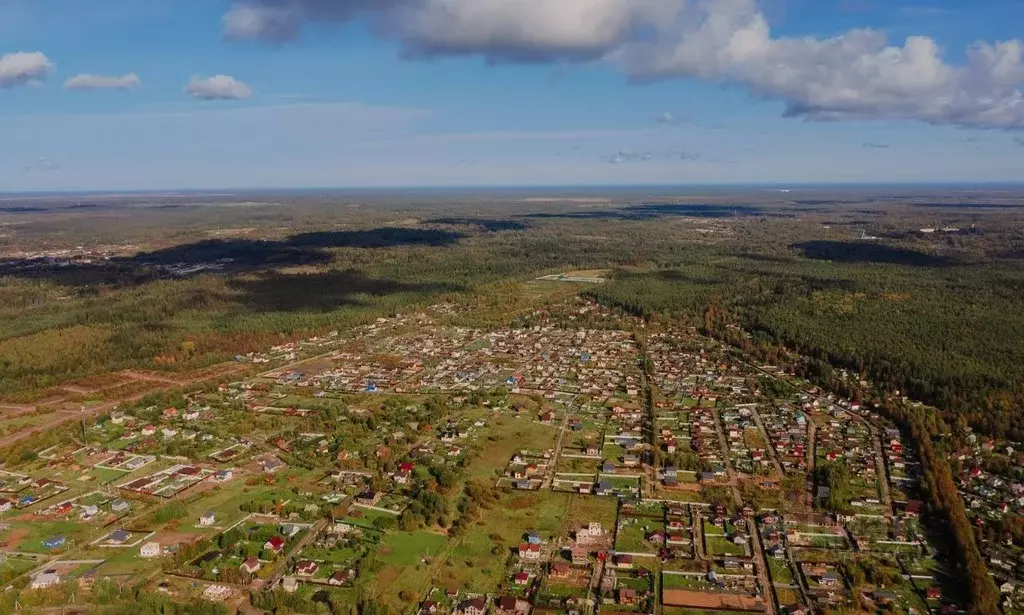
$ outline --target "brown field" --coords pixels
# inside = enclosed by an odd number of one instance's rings
[[[752,611],[764,611],[764,606],[761,600],[753,597],[731,594],[704,592],[676,589],[664,589],[663,594],[663,604],[667,606],[707,609]]]
[[[91,392],[120,385],[125,382],[125,378],[117,373],[103,373],[75,380],[68,382],[63,385],[66,388],[78,389],[84,392]]]
[[[12,548],[20,544],[25,537],[29,534],[29,529],[22,527],[12,529],[4,538],[0,547],[7,548]]]
[[[164,546],[169,546],[177,544],[190,544],[203,538],[204,534],[194,533],[186,533],[166,531],[160,531],[152,540]]]

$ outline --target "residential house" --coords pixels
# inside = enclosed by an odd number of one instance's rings
[[[518,553],[521,559],[533,561],[539,561],[541,553],[539,544],[524,543],[519,545]]]
[[[531,606],[529,602],[523,599],[512,596],[503,596],[498,599],[497,606],[502,615],[525,615],[529,613]]]
[[[619,587],[617,594],[617,603],[623,605],[635,605],[637,601],[637,594],[635,589],[624,587]]]
[[[61,578],[55,569],[48,569],[32,577],[30,589],[45,589],[57,585],[61,582]]]
[[[312,576],[318,570],[319,566],[316,562],[309,560],[301,560],[296,563],[294,571],[296,575],[305,576]]]
[[[249,574],[253,574],[257,572],[261,567],[261,563],[257,558],[253,557],[249,557],[240,565],[240,569],[244,572]]]
[[[437,602],[433,600],[425,600],[421,605],[419,611],[420,615],[434,615],[439,611],[439,606]]]
[[[486,600],[482,597],[478,597],[463,601],[457,605],[457,612],[462,615],[485,615],[487,608]]]
[[[265,543],[264,543],[263,547],[265,550],[269,550],[275,553],[281,553],[285,545],[285,541],[280,537],[274,536]]]
[[[366,506],[376,506],[384,496],[383,492],[368,490],[356,496],[356,502]]]
[[[571,549],[571,555],[572,563],[579,566],[588,565],[589,563],[589,551],[584,547],[576,546]]]

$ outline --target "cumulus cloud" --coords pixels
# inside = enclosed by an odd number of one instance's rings
[[[238,0],[223,17],[225,38],[236,41],[253,40],[277,44],[294,41],[301,37],[303,28],[310,23],[344,23],[364,12],[380,13],[407,3],[406,0]]]
[[[66,80],[62,86],[66,89],[77,90],[100,90],[104,89],[125,90],[134,90],[141,87],[141,79],[134,73],[130,73],[122,76],[110,76],[90,74],[80,74],[72,77]]]
[[[478,55],[490,61],[607,61],[636,81],[688,78],[744,87],[756,97],[785,103],[785,116],[816,120],[908,119],[943,125],[983,128],[1024,128],[1024,41],[978,42],[967,48],[962,64],[949,63],[936,41],[926,36],[910,36],[900,44],[890,43],[882,31],[858,28],[829,38],[774,36],[763,11],[754,0],[237,0],[224,18],[224,35],[231,39],[282,43],[297,39],[310,24],[338,24],[364,16],[374,32],[399,42],[407,56]]]
[[[646,29],[654,27],[662,20],[674,20],[684,0],[559,0],[555,2],[540,0],[419,0],[405,3],[386,15],[385,27],[397,33],[409,53],[431,55],[478,54],[492,61],[580,61],[600,58]]]
[[[407,56],[462,55],[480,55],[491,61],[579,61],[599,58],[621,45],[644,29],[654,27],[660,20],[673,19],[687,0],[284,0],[238,0],[224,17],[224,35],[231,40],[255,40],[278,44],[299,39],[305,26],[312,24],[340,24],[360,16],[367,16],[376,32],[401,41]]]
[[[966,50],[966,62],[958,67],[944,61],[942,51],[933,39],[920,36],[908,37],[902,46],[890,45],[882,32],[867,29],[855,30],[830,38],[773,38],[767,20],[753,0],[705,0],[692,5],[678,27],[660,30],[652,39],[630,43],[613,53],[616,64],[635,79],[694,78],[745,85],[755,96],[785,102],[787,116],[821,120],[874,119],[913,119],[938,124],[992,128],[1024,128],[1024,96],[1019,89],[1024,82],[1024,42],[1017,40],[994,43],[977,43]]]
[[[44,53],[38,52],[18,52],[5,54],[0,57],[0,88],[7,88],[35,84],[40,82],[50,75],[54,66]]]
[[[230,76],[224,75],[218,75],[207,78],[193,77],[185,89],[186,93],[200,100],[237,100],[250,98],[252,94],[251,88],[245,83]]]

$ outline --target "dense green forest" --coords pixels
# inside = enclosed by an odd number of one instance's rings
[[[595,298],[652,318],[684,318],[703,327],[740,326],[766,345],[782,343],[831,367],[842,368],[966,418],[977,428],[1024,439],[1024,206],[1006,195],[833,193],[793,200],[761,191],[680,199],[658,195],[616,195],[606,201],[517,200],[507,196],[463,194],[422,203],[412,196],[356,200],[325,196],[270,203],[131,204],[70,211],[56,203],[53,210],[0,213],[0,250],[11,256],[0,259],[0,396],[10,401],[37,399],[59,382],[128,367],[189,370],[230,359],[235,354],[446,299],[471,303],[478,323],[506,323],[533,278],[546,273],[595,268],[615,270],[612,282],[586,290]],[[25,259],[25,252],[76,247],[116,247],[110,257],[47,262]],[[220,269],[173,276],[167,266],[220,262]],[[957,230],[921,232],[930,226]]]

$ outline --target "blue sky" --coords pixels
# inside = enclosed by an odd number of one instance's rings
[[[1019,181],[1024,164],[1023,43],[1024,3],[1013,0],[935,3],[884,0],[560,0],[284,0],[0,0],[0,191],[349,186],[531,185],[681,183]]]

